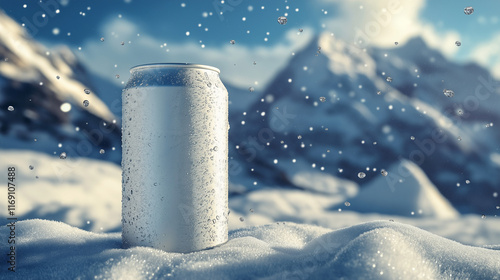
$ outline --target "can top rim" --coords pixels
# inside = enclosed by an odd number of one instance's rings
[[[211,70],[216,72],[220,74],[220,70],[218,68],[211,66],[199,64],[189,63],[152,63],[150,64],[144,64],[135,66],[131,68],[130,67],[130,72],[140,69],[145,68],[194,68]]]

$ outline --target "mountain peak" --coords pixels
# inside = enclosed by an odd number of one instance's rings
[[[109,108],[93,90],[88,95],[83,89],[91,89],[90,76],[71,50],[66,46],[61,46],[54,49],[47,48],[30,37],[27,31],[2,11],[0,11],[0,109],[0,140],[3,148],[32,149],[52,153],[56,153],[55,149],[63,147],[69,156],[79,156],[98,157],[102,159],[111,159],[119,162],[119,153],[108,153],[104,156],[99,153],[100,149],[118,147],[119,152],[120,132],[115,120],[116,118]],[[9,105],[16,109],[7,111]]]
[[[417,36],[409,39],[405,45],[405,46],[409,47],[422,48],[428,48],[428,46],[426,42],[424,41],[422,37],[418,36]]]
[[[29,37],[26,31],[2,11],[0,11],[0,57],[3,57],[3,61],[0,61],[0,75],[6,77],[11,80],[15,80],[30,83],[39,84],[50,88],[55,94],[56,98],[63,102],[69,102],[109,122],[116,118],[114,115],[103,102],[92,93],[88,96],[85,96],[93,105],[86,108],[82,102],[84,89],[90,86],[84,85],[81,80],[75,79],[81,73],[74,73],[81,70],[76,64],[76,56],[65,46],[55,50],[49,50],[45,47]]]

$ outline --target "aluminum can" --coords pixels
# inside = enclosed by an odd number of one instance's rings
[[[131,76],[122,94],[122,239],[124,248],[135,246],[147,246],[170,252],[186,253],[210,248],[226,242],[228,237],[228,92],[219,77],[220,71],[215,67],[193,64],[144,64],[130,69]]]

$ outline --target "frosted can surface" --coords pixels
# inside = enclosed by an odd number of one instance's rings
[[[140,246],[147,246],[171,252],[190,252],[210,248],[226,242],[228,237],[228,94],[219,77],[219,69],[209,66],[190,64],[152,64],[137,66],[131,69],[131,76],[122,94],[123,109],[122,114],[122,233],[123,247]]]

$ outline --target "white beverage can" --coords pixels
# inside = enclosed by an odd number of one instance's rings
[[[134,66],[130,71],[131,75],[122,95],[122,239],[124,248],[135,246],[147,246],[170,252],[191,252],[210,248],[226,242],[228,237],[228,93],[219,77],[220,71],[215,67],[193,64],[169,63]]]

